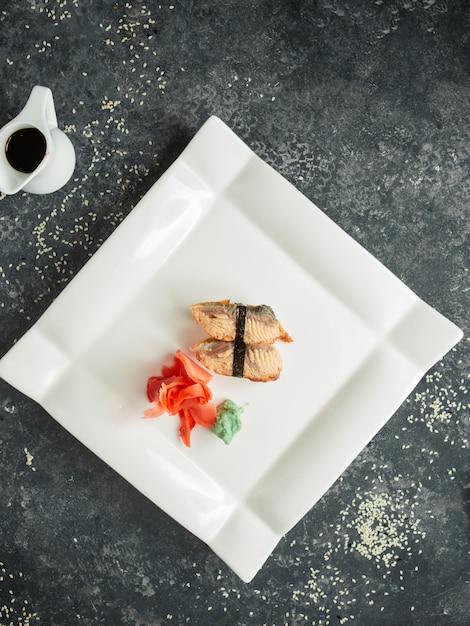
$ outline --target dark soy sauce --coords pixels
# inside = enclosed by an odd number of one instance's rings
[[[12,167],[20,172],[27,173],[33,172],[39,165],[43,159],[46,153],[46,138],[38,129],[29,127],[16,130],[8,139],[5,148],[6,157]]]

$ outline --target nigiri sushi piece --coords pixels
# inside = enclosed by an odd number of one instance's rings
[[[230,299],[212,302],[201,302],[191,306],[192,315],[198,324],[202,324],[207,334],[216,339],[226,341],[234,341],[237,331],[237,317],[239,308],[244,307],[246,311],[244,321],[244,333],[243,340],[246,344],[273,343],[278,339],[285,342],[293,341],[277,319],[271,307],[266,305],[242,305],[235,303],[230,303]]]
[[[234,374],[234,370],[237,366],[235,362],[235,342],[212,339],[204,339],[189,348],[193,355],[208,369],[215,373],[227,376],[241,376],[247,379],[264,382],[276,380],[279,376],[282,369],[282,357],[273,344],[267,344],[245,345],[241,372]]]

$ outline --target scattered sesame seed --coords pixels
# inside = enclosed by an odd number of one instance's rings
[[[34,459],[33,455],[29,452],[27,448],[25,446],[24,451],[26,458],[26,465],[31,468],[32,471],[36,471],[36,469],[32,464],[33,459]]]

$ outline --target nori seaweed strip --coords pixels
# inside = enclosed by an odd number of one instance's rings
[[[232,376],[237,377],[243,377],[245,354],[245,345],[244,338],[246,314],[246,306],[244,305],[237,304],[236,317],[236,332],[234,342],[234,350],[232,372]]]

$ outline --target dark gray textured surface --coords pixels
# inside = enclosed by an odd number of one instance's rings
[[[53,91],[59,122],[75,144],[78,160],[74,178],[61,191],[45,197],[20,193],[0,200],[0,356],[28,329],[175,158],[211,113],[220,116],[257,154],[264,158],[425,300],[469,333],[469,316],[470,16],[467,1],[414,0],[366,1],[325,0],[118,2],[14,0],[0,7],[0,126],[20,112],[34,83],[48,85]],[[285,537],[254,581],[246,586],[200,542],[156,508],[66,432],[32,402],[0,380],[0,624],[83,624],[166,625],[193,624],[260,625],[413,624],[464,625],[470,612],[469,342],[465,336],[455,349],[433,368],[395,415],[312,511]]]

